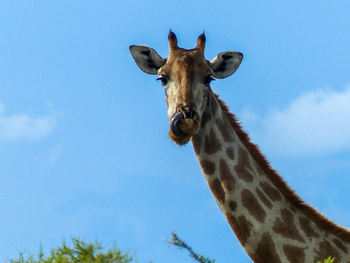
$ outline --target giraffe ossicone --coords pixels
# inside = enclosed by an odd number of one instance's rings
[[[225,78],[235,73],[244,56],[239,52],[231,51],[222,52],[210,61],[204,57],[205,39],[204,33],[198,37],[196,47],[192,49],[180,48],[175,34],[171,30],[168,37],[169,45],[169,57],[163,58],[151,47],[136,45],[130,46],[130,52],[139,68],[146,73],[158,76],[165,90],[169,121],[169,136],[175,143],[182,145],[192,141],[193,147],[205,177],[218,205],[239,241],[253,261],[257,263],[313,263],[331,256],[336,258],[335,263],[343,262],[350,263],[350,231],[334,223],[322,215],[314,208],[306,203],[289,187],[278,173],[273,169],[255,144],[251,142],[248,135],[242,129],[236,118],[220,98],[211,90],[210,83],[213,79]]]

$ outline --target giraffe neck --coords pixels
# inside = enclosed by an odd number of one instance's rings
[[[273,170],[255,145],[250,142],[247,134],[243,132],[235,118],[219,98],[215,95],[211,94],[206,112],[203,114],[200,131],[192,140],[193,146],[206,179],[219,207],[242,245],[254,262],[285,263],[283,262],[304,263],[320,261],[330,256],[336,257],[336,262],[350,262],[350,231],[338,226],[321,215],[313,208],[305,203],[290,189],[279,175]]]

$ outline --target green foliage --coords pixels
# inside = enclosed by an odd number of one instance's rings
[[[325,258],[323,262],[319,261],[316,263],[334,263],[335,259],[336,258],[328,257],[326,260]]]
[[[101,245],[97,242],[91,243],[87,243],[83,240],[76,238],[72,238],[72,245],[70,246],[63,242],[63,245],[51,250],[50,256],[45,256],[41,246],[37,257],[30,255],[26,257],[21,252],[19,258],[4,263],[130,263],[135,262],[134,257],[129,255],[129,253],[123,253],[115,246],[111,249],[103,250]],[[192,258],[196,261],[202,263],[215,263],[215,261],[194,252],[192,248],[179,238],[176,233],[172,233],[172,239],[169,243],[181,249],[187,250]],[[317,263],[335,263],[335,258],[329,257],[322,262],[318,261]]]
[[[172,239],[169,243],[181,249],[183,249],[187,250],[192,258],[201,263],[215,263],[215,260],[212,260],[196,253],[193,250],[193,249],[182,240],[178,237],[176,233],[172,233]],[[335,258],[329,257],[326,260],[325,258],[323,262],[319,261],[316,263],[335,263]]]
[[[98,242],[92,243],[87,243],[83,240],[72,238],[72,247],[68,246],[64,241],[63,245],[51,250],[51,255],[46,257],[45,256],[41,246],[38,257],[31,255],[26,258],[24,257],[23,253],[20,253],[19,258],[15,260],[10,260],[10,263],[126,263],[133,262],[134,258],[127,253],[123,253],[118,249],[115,246],[111,249],[103,251],[101,246]]]
[[[212,260],[196,253],[193,250],[190,246],[189,246],[176,235],[176,233],[172,233],[172,239],[169,243],[173,245],[178,247],[178,248],[187,250],[192,258],[201,263],[215,263],[215,260]]]

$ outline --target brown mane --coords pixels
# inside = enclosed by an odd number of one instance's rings
[[[242,128],[240,124],[235,115],[230,112],[228,106],[220,99],[218,95],[214,93],[215,96],[222,110],[230,122],[233,129],[234,129],[241,141],[246,147],[254,159],[259,165],[266,174],[269,179],[294,206],[302,212],[316,224],[320,228],[332,233],[341,239],[346,242],[350,242],[350,230],[340,226],[331,221],[319,212],[313,207],[302,200],[287,184],[284,180],[271,166],[259,149],[256,144],[252,143],[248,135]]]

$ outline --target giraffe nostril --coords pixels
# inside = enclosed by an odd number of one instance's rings
[[[183,114],[185,119],[193,119],[193,118],[195,114],[195,107],[192,105],[187,105],[183,106],[180,106],[179,108],[179,112],[180,110]]]
[[[184,119],[184,116],[182,112],[178,112],[171,118],[170,128],[172,132],[175,136],[181,136],[185,134],[180,130],[180,125]]]
[[[194,115],[194,110],[192,109],[189,110],[184,112],[186,120],[188,118],[192,119]]]

